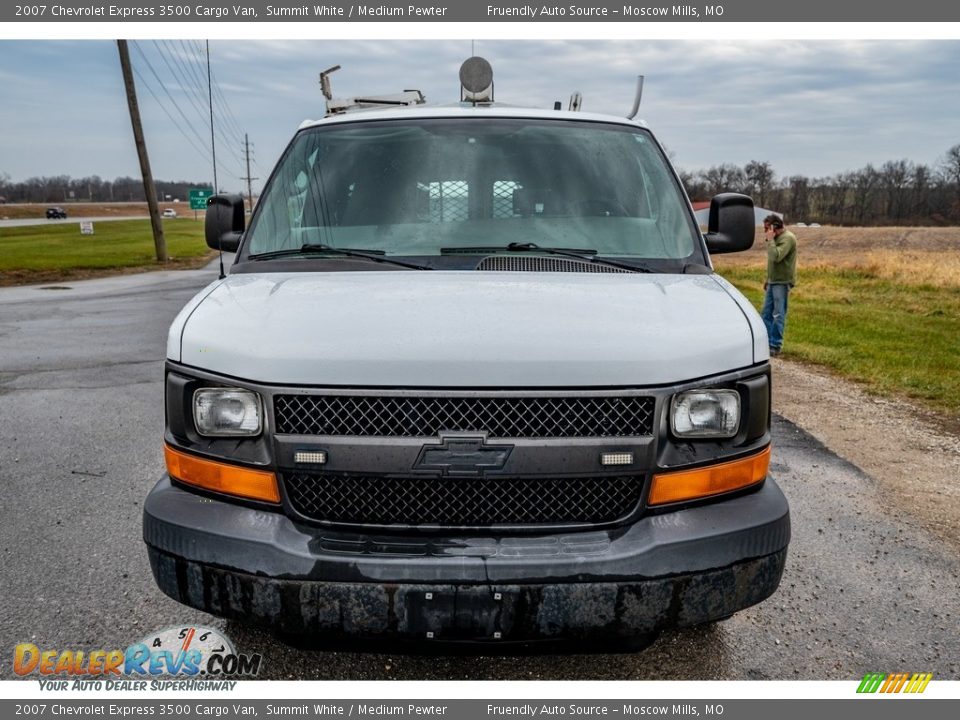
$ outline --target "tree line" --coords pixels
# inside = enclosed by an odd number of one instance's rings
[[[8,175],[0,173],[0,198],[9,203],[46,203],[95,202],[99,203],[136,201],[145,202],[146,198],[142,178],[118,177],[113,180],[105,180],[96,175],[77,179],[66,175],[30,178],[19,182],[12,182]],[[154,180],[159,201],[171,201],[175,199],[186,202],[190,188],[207,188],[212,184],[208,181],[193,182]]]
[[[694,172],[678,171],[691,200],[708,199],[719,192],[740,192],[751,196],[757,206],[783,213],[788,222],[817,222],[823,224],[863,226],[896,225],[960,225],[960,143],[949,149],[933,167],[905,160],[889,161],[878,167],[869,164],[859,170],[844,172],[821,178],[811,178],[799,175],[778,178],[769,162],[752,161],[741,167],[725,164]]]
[[[817,178],[795,175],[778,178],[770,162],[751,161],[742,167],[724,164],[693,172],[680,170],[679,174],[689,196],[694,200],[705,200],[721,192],[739,192],[752,196],[756,205],[783,213],[788,222],[817,222],[823,224],[864,226],[891,225],[960,225],[960,143],[949,149],[933,167],[905,160],[889,161],[878,167],[869,164],[858,170]],[[119,177],[111,181],[95,176],[74,179],[68,176],[36,177],[13,183],[7,175],[0,173],[0,196],[5,202],[40,203],[145,201],[143,183],[139,178]],[[189,188],[208,187],[207,182],[168,181],[156,180],[158,199],[187,201]]]

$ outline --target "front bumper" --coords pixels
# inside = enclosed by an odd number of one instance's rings
[[[723,618],[770,596],[779,585],[790,535],[789,511],[783,493],[769,477],[759,491],[715,503],[643,518],[631,525],[607,530],[544,535],[362,534],[299,525],[281,514],[214,500],[177,488],[164,477],[149,494],[144,507],[144,534],[154,575],[161,590],[181,603],[224,617],[258,623],[285,634],[343,639],[509,642],[548,640],[616,641]]]

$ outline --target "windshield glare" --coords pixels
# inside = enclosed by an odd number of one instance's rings
[[[697,231],[690,218],[684,198],[655,141],[642,129],[596,123],[527,119],[483,118],[379,121],[329,125],[299,132],[285,155],[259,205],[246,242],[248,256],[314,244],[382,251],[390,256],[434,256],[454,248],[534,243],[544,247],[590,248],[602,255],[649,259],[683,259],[695,254]]]

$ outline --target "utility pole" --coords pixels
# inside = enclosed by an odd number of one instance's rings
[[[252,192],[252,180],[260,178],[251,177],[250,172],[250,149],[248,136],[245,132],[245,146],[246,166],[247,176],[241,179],[247,180],[249,204],[251,213],[253,209]]]
[[[142,128],[128,48],[126,40],[117,40],[119,55],[135,142],[142,174],[145,194],[148,205],[153,233],[157,261],[165,264],[168,260],[166,245],[161,222],[159,208],[156,198],[156,192],[150,166]]]

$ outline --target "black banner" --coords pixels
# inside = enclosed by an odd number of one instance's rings
[[[624,23],[669,22],[673,23],[730,22],[952,22],[960,20],[960,4],[931,0],[914,0],[909,3],[892,0],[838,3],[833,0],[807,0],[802,3],[772,3],[767,0],[729,0],[676,4],[647,0],[639,1],[584,0],[543,3],[518,0],[491,2],[487,0],[408,0],[404,2],[347,2],[340,0],[320,0],[311,4],[280,0],[242,0],[238,4],[202,0],[159,2],[155,0],[65,0],[61,2],[44,2],[3,5],[0,9],[0,22],[80,23],[87,22],[423,22],[605,22]]]
[[[440,718],[447,720],[547,720],[553,718],[588,720],[659,718],[721,718],[725,720],[807,720],[814,717],[869,717],[873,720],[899,720],[907,714],[913,720],[931,720],[954,716],[956,701],[911,699],[907,710],[902,699],[872,699],[798,700],[776,699],[667,700],[649,699],[595,700],[400,699],[390,700],[291,700],[237,699],[226,697],[212,700],[171,699],[95,700],[49,699],[20,701],[0,700],[0,716],[7,718],[96,717],[109,718],[180,717],[217,719],[289,717],[318,719],[347,718],[362,720],[373,718],[415,719]]]

